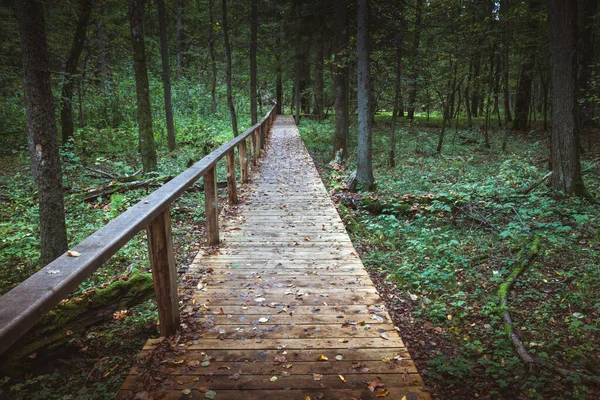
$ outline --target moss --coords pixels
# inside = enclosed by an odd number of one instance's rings
[[[77,340],[84,330],[95,323],[112,317],[112,312],[129,308],[151,297],[154,292],[151,274],[143,274],[135,269],[127,279],[119,279],[102,288],[90,290],[82,296],[71,299],[60,304],[42,318],[34,328],[23,337],[5,354],[7,360],[2,366],[2,372],[8,374],[14,374],[35,364],[42,363],[56,355],[56,353],[68,350],[69,344]],[[34,361],[27,357],[34,353],[38,353]]]
[[[342,219],[348,232],[354,232],[359,228],[359,224],[358,223],[352,215],[350,211],[344,205],[340,204],[339,203],[339,208]]]
[[[377,198],[373,198],[369,196],[365,196],[362,198],[362,202],[365,208],[370,212],[377,215],[382,213],[382,212],[384,208],[384,204]]]

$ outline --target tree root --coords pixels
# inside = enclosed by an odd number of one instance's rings
[[[505,331],[509,337],[520,359],[529,367],[536,365],[563,376],[570,377],[574,377],[586,382],[600,385],[600,376],[588,375],[575,371],[555,366],[529,354],[525,348],[519,336],[513,329],[514,323],[509,311],[508,298],[508,294],[518,279],[532,264],[538,254],[539,239],[535,238],[530,246],[524,248],[521,252],[519,259],[521,260],[518,266],[512,272],[506,281],[499,286],[498,295],[500,299],[503,310],[503,315]]]

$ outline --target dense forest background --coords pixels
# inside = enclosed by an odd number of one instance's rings
[[[0,238],[0,295],[6,292],[188,166],[257,121],[276,103],[279,112],[293,115],[365,263],[373,275],[432,393],[439,398],[593,398],[598,396],[600,357],[600,276],[600,218],[597,211],[599,172],[600,65],[598,1],[387,0],[355,1],[100,0],[40,1],[6,0],[0,3]],[[144,339],[155,334],[156,309],[144,287],[125,313],[99,325],[78,326],[73,320],[58,330],[71,332],[50,352],[38,339],[17,351],[18,376],[0,378],[0,395],[10,398],[112,397]],[[184,269],[197,251],[205,217],[201,193],[190,192],[172,207],[177,264]],[[126,273],[149,272],[143,232],[125,247],[72,295],[76,299]]]

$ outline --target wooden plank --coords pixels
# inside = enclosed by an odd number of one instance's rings
[[[252,165],[256,166],[257,164],[258,159],[256,151],[256,142],[255,144],[256,138],[253,131],[253,133],[249,136],[250,138],[250,145],[251,157]]]
[[[150,261],[152,268],[152,275],[158,308],[160,333],[161,336],[169,336],[175,334],[179,326],[179,306],[177,276],[177,270],[174,258],[172,241],[171,226],[171,221],[169,209],[166,209],[148,225],[147,231]]]
[[[228,199],[229,204],[233,205],[238,204],[238,200],[236,182],[235,159],[235,153],[233,149],[227,154],[226,160],[227,164],[226,168],[227,172]]]
[[[261,154],[261,144],[259,132],[259,129],[255,130],[252,136],[254,137],[254,149],[256,156],[257,159],[260,158]]]
[[[219,243],[218,211],[218,205],[216,179],[216,168],[214,167],[208,171],[204,177],[205,195],[206,228],[207,234],[207,242],[210,247]]]

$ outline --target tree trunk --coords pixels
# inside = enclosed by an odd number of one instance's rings
[[[423,0],[417,0],[416,5],[416,15],[414,32],[413,51],[411,59],[411,66],[412,70],[410,78],[409,105],[408,103],[407,118],[410,119],[414,119],[417,89],[418,71],[416,63],[419,51],[421,28],[422,10]]]
[[[579,122],[582,128],[590,124],[593,120],[593,104],[587,99],[586,94],[589,94],[590,89],[588,83],[593,71],[593,66],[595,58],[594,33],[594,24],[597,17],[598,9],[598,0],[580,0],[581,8],[579,14],[579,31],[578,72],[577,80],[578,88],[578,95],[580,99],[584,99],[579,108]],[[581,128],[579,132],[584,132]]]
[[[258,120],[257,115],[257,44],[258,22],[258,0],[252,0],[251,5],[251,30],[250,53],[250,92],[251,114],[251,121],[252,125],[256,124]]]
[[[184,0],[177,0],[176,9],[176,52],[176,81],[179,81],[182,75],[183,71],[183,22],[184,4]]]
[[[170,69],[168,44],[167,39],[167,27],[166,14],[164,0],[157,0],[159,21],[160,37],[160,47],[162,66],[162,76],[165,110],[166,124],[167,128],[168,146],[169,151],[173,151],[176,146],[175,132],[173,116],[173,112],[171,96],[171,92]]]
[[[71,49],[66,63],[61,98],[61,131],[63,144],[73,138],[74,130],[72,103],[74,84],[74,75],[76,74],[78,61],[82,51],[86,36],[86,32],[92,7],[93,0],[82,0],[79,17]]]
[[[393,111],[391,127],[390,134],[388,158],[388,164],[391,168],[395,167],[395,153],[396,141],[395,134],[397,119],[400,113],[401,85],[402,85],[401,78],[402,67],[401,64],[401,43],[396,43],[396,71],[395,90]]]
[[[335,17],[335,30],[337,33],[335,36],[334,74],[335,108],[335,133],[333,147],[333,157],[335,158],[337,152],[341,150],[343,159],[348,156],[349,114],[349,69],[347,65],[346,54],[349,39],[348,20],[348,12],[347,3],[343,0],[339,0],[336,4]]]
[[[586,191],[581,174],[577,128],[577,95],[577,59],[576,48],[577,18],[577,5],[576,1],[548,0],[548,20],[550,27],[550,39],[551,55],[550,64],[552,68],[552,114],[551,157],[552,175],[550,181],[552,187],[568,195],[585,196]]]
[[[215,37],[214,31],[215,27],[214,22],[214,0],[209,0],[209,19],[210,23],[209,36],[209,51],[211,59],[212,74],[211,81],[211,110],[214,115],[217,111],[217,98],[216,94],[217,80],[217,67],[215,51],[214,47]]]
[[[325,23],[323,19],[319,19],[320,28],[318,37],[316,41],[315,68],[314,91],[314,100],[313,113],[317,118],[321,118],[323,114],[323,99],[324,81],[323,77],[324,57],[324,44],[325,40],[323,27]]]
[[[507,124],[512,121],[510,106],[510,92],[509,69],[509,58],[510,28],[508,16],[510,3],[510,0],[501,0],[500,7],[500,11],[501,15],[503,32],[502,31],[503,45],[503,68],[502,72],[503,78],[503,92],[504,112],[505,128]]]
[[[152,117],[147,70],[144,39],[143,20],[143,0],[129,0],[129,11],[133,57],[133,65],[136,84],[137,110],[139,129],[139,149],[141,153],[143,168],[144,172],[152,171],[156,169],[157,159],[152,122]]]
[[[31,167],[39,198],[40,240],[40,265],[45,266],[67,250],[67,244],[61,166],[58,145],[58,134],[54,113],[54,99],[52,94],[49,67],[49,57],[46,36],[43,3],[36,0],[18,0],[14,4],[20,32],[27,128]]]
[[[234,137],[238,136],[237,120],[232,91],[232,67],[231,52],[227,21],[227,0],[222,0],[222,24],[225,48],[226,56],[226,75],[227,97],[227,101],[230,113]]]
[[[372,168],[372,136],[371,138],[370,98],[371,92],[369,52],[369,38],[368,21],[369,15],[368,4],[368,0],[358,0],[357,21],[357,89],[358,111],[358,145],[357,168],[357,180],[363,189],[370,190],[374,187],[374,178]]]
[[[479,52],[477,52],[473,66],[473,71],[472,82],[473,82],[470,102],[471,104],[471,116],[477,119],[479,108],[480,96],[480,77],[479,79],[481,62]]]

